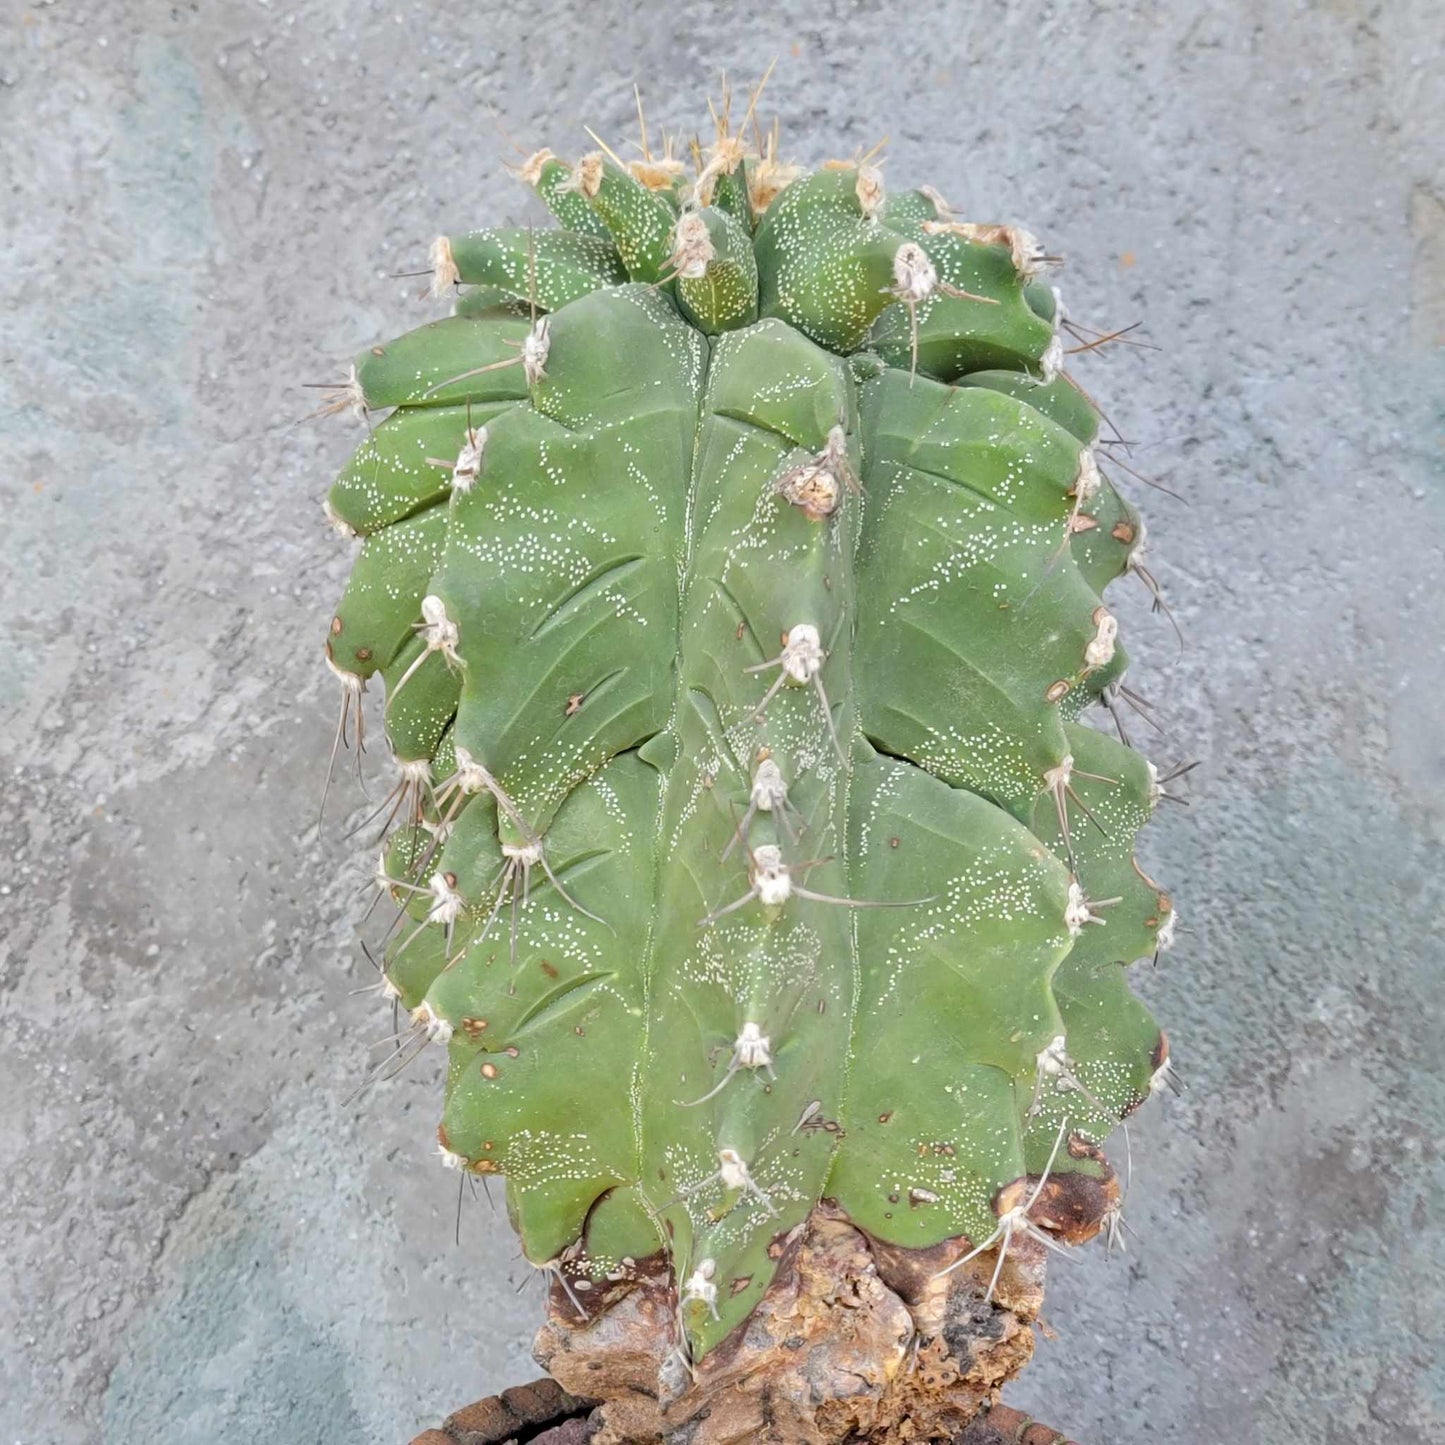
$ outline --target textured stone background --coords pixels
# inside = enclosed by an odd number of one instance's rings
[[[454,1185],[429,1156],[439,1091],[432,1061],[359,1108],[342,1104],[384,1022],[362,998],[350,924],[365,865],[343,836],[354,784],[318,842],[313,821],[335,701],[320,668],[321,629],[349,562],[318,504],[354,436],[345,423],[297,425],[311,394],[354,349],[432,314],[392,272],[414,268],[437,229],[528,214],[501,162],[545,140],[576,153],[584,118],[614,138],[628,131],[634,75],[660,122],[696,126],[719,68],[747,78],[781,56],[770,99],[803,159],[889,138],[894,183],[932,181],[976,218],[1026,217],[1069,257],[1064,282],[1077,315],[1104,324],[1144,319],[1160,353],[1117,351],[1080,370],[1188,507],[1146,493],[1156,565],[1190,643],[1181,657],[1139,590],[1120,603],[1141,686],[1169,722],[1159,761],[1201,757],[1191,810],[1170,810],[1149,835],[1150,866],[1175,886],[1190,931],[1141,985],[1173,1032],[1188,1093],[1150,1109],[1134,1131],[1130,1253],[1056,1269],[1049,1341],[1010,1397],[1098,1445],[1445,1441],[1442,1316],[1440,984],[1444,503],[1438,477],[1445,301],[1442,48],[1435,0],[845,4],[681,0],[643,16],[594,4],[0,2],[0,599],[5,663],[0,679],[0,1438],[26,1444],[237,1441],[390,1445],[454,1405],[529,1374],[527,1343],[541,1303],[500,1217],[469,1201],[453,1244]]]

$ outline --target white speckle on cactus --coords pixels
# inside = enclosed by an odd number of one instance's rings
[[[440,298],[460,282],[460,273],[453,256],[450,240],[445,236],[439,236],[430,244],[429,257],[432,273],[429,290],[431,297]]]

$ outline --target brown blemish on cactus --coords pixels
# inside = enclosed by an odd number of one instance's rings
[[[1085,1168],[1061,1171],[1057,1163],[1040,1185],[1040,1175],[1026,1175],[1003,1186],[995,1196],[994,1209],[1000,1217],[1027,1203],[1029,1220],[1069,1245],[1078,1245],[1093,1239],[1100,1231],[1110,1210],[1119,1207],[1120,1191],[1116,1174],[1098,1146],[1076,1134],[1068,1136],[1067,1153],[1070,1158],[1085,1164]]]
[[[586,695],[579,692],[570,695],[567,699],[563,716],[569,717],[573,716],[581,709]]]
[[[1072,683],[1066,679],[1060,679],[1051,684],[1046,690],[1044,696],[1046,702],[1051,704],[1059,702],[1070,690]]]
[[[500,1075],[496,1065],[488,1061],[482,1063],[480,1070],[483,1077],[490,1081],[494,1080]]]
[[[343,631],[343,624],[342,619],[338,616],[334,616],[330,625],[330,632],[333,637],[337,636]]]
[[[468,1038],[474,1041],[490,1026],[488,1020],[481,1018],[462,1018],[461,1023],[461,1028]]]
[[[1168,1062],[1170,1057],[1170,1048],[1167,1034],[1161,1029],[1150,1059],[1152,1070],[1156,1072]]]
[[[1139,878],[1149,887],[1154,890],[1167,902],[1167,896],[1162,891],[1159,886],[1143,869],[1138,862],[1137,857],[1131,856],[1131,866]]]
[[[1111,529],[1111,536],[1116,540],[1125,544],[1132,544],[1136,535],[1135,529],[1126,522],[1120,521]]]

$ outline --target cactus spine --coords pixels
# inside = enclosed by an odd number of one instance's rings
[[[888,194],[875,167],[850,162],[794,175],[769,144],[746,147],[723,123],[690,182],[670,157],[627,165],[599,151],[571,167],[544,151],[521,169],[561,228],[452,235],[433,246],[437,293],[455,296],[455,314],[363,353],[334,403],[366,415],[372,429],[331,490],[327,515],[362,547],[325,648],[343,687],[342,733],[378,673],[398,776],[378,880],[397,905],[381,986],[414,1020],[388,1069],[435,1043],[449,1059],[440,1151],[455,1168],[501,1177],[526,1256],[557,1277],[554,1328],[575,1330],[639,1290],[666,1302],[663,1402],[705,1394],[709,1359],[759,1309],[820,1218],[847,1222],[883,1258],[929,1260],[926,1277],[1028,1316],[1009,1265],[1116,1226],[1119,1188],[1099,1145],[1166,1075],[1164,1036],[1126,988],[1124,966],[1172,939],[1172,904],[1134,863],[1133,840],[1161,791],[1144,759],[1083,720],[1111,698],[1126,661],[1101,591],[1133,561],[1142,527],[1097,460],[1095,410],[1062,372],[1062,310],[1025,232],[955,223],[931,190]]]

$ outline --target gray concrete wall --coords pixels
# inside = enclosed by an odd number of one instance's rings
[[[0,789],[0,1437],[9,1442],[397,1442],[447,1408],[530,1373],[526,1343],[541,1306],[500,1217],[469,1201],[453,1244],[454,1181],[430,1158],[439,1087],[432,1061],[357,1108],[342,1103],[384,1021],[364,998],[351,924],[366,864],[343,836],[352,789],[318,843],[312,828],[334,704],[318,648],[349,554],[323,524],[318,502],[356,435],[343,424],[295,424],[350,351],[432,314],[392,272],[416,267],[436,230],[527,213],[501,162],[543,141],[576,153],[584,120],[613,138],[629,130],[634,75],[659,122],[696,127],[719,68],[745,78],[781,57],[769,98],[802,159],[888,138],[893,183],[932,181],[975,218],[1025,217],[1069,258],[1064,283],[1076,314],[1105,325],[1144,319],[1158,353],[1116,350],[1079,368],[1155,471],[1190,503],[1145,493],[1157,571],[1189,641],[1182,657],[1138,589],[1120,602],[1140,685],[1168,721],[1160,761],[1202,758],[1191,801],[1151,829],[1147,861],[1175,887],[1189,931],[1140,985],[1172,1031],[1188,1093],[1150,1108],[1134,1130],[1129,1255],[1057,1268],[1041,1357],[1010,1396],[1098,1445],[1445,1440],[1441,1338],[1440,977],[1444,505],[1438,472],[1445,304],[1442,46],[1433,0],[841,4],[680,1],[629,21],[596,4],[489,5],[0,0],[0,540]]]

